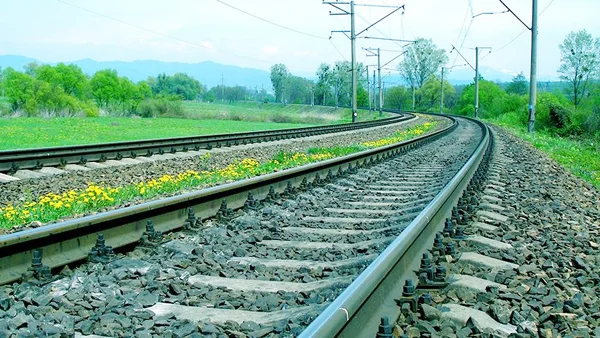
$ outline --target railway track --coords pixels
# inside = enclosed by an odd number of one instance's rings
[[[195,333],[211,336],[303,336],[307,337],[352,336],[375,336],[382,317],[396,318],[401,310],[393,295],[402,295],[406,280],[415,279],[423,254],[432,246],[436,234],[450,215],[459,217],[454,207],[481,163],[487,163],[491,139],[488,129],[481,123],[461,118],[444,130],[402,143],[152,202],[0,237],[0,264],[4,267],[0,273],[0,283],[8,283],[24,278],[28,283],[18,283],[8,288],[13,304],[31,305],[30,317],[36,318],[46,305],[58,309],[71,318],[71,325],[50,318],[47,322],[54,330],[81,335],[124,336],[128,334],[185,336]],[[90,262],[53,277],[49,270],[86,259]],[[13,330],[26,330],[30,327],[22,321]],[[410,295],[403,299],[411,306]]]
[[[350,123],[328,126],[321,126],[290,129],[197,136],[106,143],[85,145],[11,150],[0,151],[0,182],[13,180],[19,177],[34,177],[39,175],[56,173],[56,167],[74,166],[85,165],[100,163],[100,167],[105,161],[122,161],[126,164],[139,163],[146,158],[154,155],[173,154],[179,152],[193,152],[202,149],[209,149],[237,145],[296,138],[342,132],[387,125],[415,118],[413,114],[399,114],[399,116],[385,119],[355,123]],[[9,176],[18,172],[22,171],[17,177]],[[32,174],[31,170],[38,170]]]

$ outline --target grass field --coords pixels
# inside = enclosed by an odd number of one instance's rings
[[[99,117],[101,118],[0,118],[0,150],[84,144],[171,137],[239,132],[304,127],[310,124],[300,124],[265,122],[218,120],[185,119],[157,118],[153,119]]]
[[[232,104],[192,102],[184,102],[184,108],[188,118],[216,119],[231,120],[258,121],[263,121],[285,123],[304,123],[321,124],[344,123],[351,122],[351,109],[347,108],[342,108],[291,104],[285,105],[274,103],[240,102]],[[378,112],[370,112],[367,110],[358,110],[358,121],[366,121],[379,118]],[[390,117],[394,115],[385,112],[383,117]]]
[[[497,123],[511,132],[515,135],[531,144],[535,147],[543,152],[562,165],[573,174],[591,183],[600,190],[600,145],[598,141],[587,139],[572,139],[560,137],[549,133],[545,131],[538,131],[534,134],[529,134],[525,127],[517,127],[502,123]]]
[[[187,119],[161,118],[148,119],[107,117],[89,118],[0,118],[0,150],[72,145],[171,137],[228,133],[249,131],[294,128],[325,124],[337,124],[351,121],[350,110],[345,108],[293,105],[246,103],[230,104],[214,104],[194,102],[184,102]],[[372,120],[379,117],[377,112],[359,111],[359,120]]]

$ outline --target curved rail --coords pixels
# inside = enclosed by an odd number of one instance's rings
[[[422,255],[432,244],[435,234],[440,231],[446,218],[450,216],[451,211],[477,169],[491,143],[490,131],[484,124],[474,119],[470,119],[479,125],[482,130],[482,137],[479,144],[467,162],[443,189],[390,245],[382,253],[307,327],[300,337],[360,337],[375,336],[381,318],[387,317],[394,323],[401,310],[396,301],[402,294],[405,279],[417,280],[417,273]]]
[[[89,161],[104,161],[112,159],[133,158],[140,156],[150,156],[154,154],[172,153],[191,150],[208,149],[217,147],[262,142],[340,132],[380,126],[405,121],[415,116],[411,114],[400,114],[400,116],[378,120],[355,123],[348,123],[330,126],[321,126],[289,129],[222,134],[155,139],[83,145],[11,150],[0,151],[0,172],[13,173],[20,169],[40,169],[45,166],[56,166],[70,164],[83,164]]]
[[[85,259],[96,242],[99,234],[103,234],[107,244],[115,248],[121,247],[138,242],[145,232],[147,221],[152,221],[156,231],[164,232],[182,228],[186,223],[192,223],[215,216],[226,200],[227,208],[237,209],[243,207],[248,199],[264,199],[272,193],[280,193],[290,189],[299,189],[308,182],[319,183],[338,172],[352,171],[357,167],[370,165],[388,157],[394,156],[420,145],[434,140],[454,130],[458,126],[454,118],[448,117],[453,123],[444,129],[407,141],[277,172],[252,178],[124,208],[66,221],[16,233],[0,236],[0,266],[11,267],[0,270],[0,285],[17,280],[30,268],[34,250],[43,250],[43,264],[53,268]]]

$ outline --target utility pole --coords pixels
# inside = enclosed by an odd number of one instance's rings
[[[314,106],[314,86],[311,86],[311,107]]]
[[[475,113],[474,112],[475,118],[478,118],[479,108],[479,65],[478,67],[479,61],[479,47],[474,48],[476,52],[475,71],[475,101],[474,105]]]
[[[373,88],[373,107],[375,107],[376,100],[375,95],[375,86],[376,72],[377,71],[373,70],[373,82],[372,80]]]
[[[490,49],[491,51],[491,47],[476,47],[475,50],[476,55],[475,76],[475,118],[479,118],[479,51],[483,49]]]
[[[368,94],[369,108],[369,112],[370,112],[372,108],[371,105],[371,91],[370,87],[369,72],[369,67],[367,64],[366,68],[367,86]]]
[[[412,89],[412,112],[415,112],[415,88],[413,84]]]
[[[348,2],[336,1],[323,1],[323,4],[328,4],[342,12],[332,13],[330,11],[330,15],[350,15],[351,27],[350,31],[332,31],[332,33],[338,32],[339,33],[343,33],[351,40],[351,53],[352,75],[352,97],[351,101],[352,109],[352,123],[356,122],[357,118],[357,77],[356,54],[356,38],[363,33],[375,25],[399,10],[405,8],[404,5],[400,6],[373,5],[365,4],[359,4],[356,6],[375,7],[381,7],[394,8],[391,12],[367,27],[358,33],[355,32],[355,4],[353,0]],[[349,11],[342,8],[341,5],[349,5],[350,7]],[[349,37],[347,33],[350,33]],[[363,38],[369,38],[368,36]]]
[[[532,25],[530,27],[522,20],[501,0],[499,0],[506,9],[529,30],[531,31],[531,46],[530,81],[530,93],[528,111],[528,132],[531,133],[535,132],[536,105],[537,87],[537,44],[538,26],[537,22],[538,16],[538,0],[532,0]]]
[[[356,38],[355,31],[355,20],[354,1],[350,1],[350,7],[351,29],[350,35],[351,43],[351,50],[352,84],[352,122],[355,123],[357,119],[357,81],[356,58],[356,53],[355,42]]]
[[[379,98],[379,111],[380,117],[382,116],[383,100],[382,84],[381,73],[381,63],[380,58],[381,54],[379,48],[377,48],[377,59],[378,65],[377,72],[378,70]]]
[[[383,82],[382,85],[382,94],[381,98],[382,104],[381,103],[382,108],[385,103],[385,98],[384,100],[385,96],[384,97],[385,89],[385,82]],[[382,115],[382,110],[380,110],[380,118]]]
[[[528,133],[535,133],[536,106],[537,86],[537,37],[538,33],[537,14],[537,0],[533,0],[532,9],[532,16],[531,39],[531,54],[530,77],[530,91],[529,106]]]
[[[440,114],[443,114],[443,110],[444,94],[444,68],[442,65],[441,72],[441,92],[440,109]]]

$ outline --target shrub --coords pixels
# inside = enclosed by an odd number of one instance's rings
[[[145,118],[160,117],[169,117],[180,118],[185,116],[185,114],[181,101],[175,100],[170,100],[167,98],[161,97],[163,98],[150,99],[143,101],[138,107],[138,115]]]
[[[564,128],[570,124],[571,120],[570,115],[570,111],[565,107],[559,104],[551,103],[548,108],[549,108],[549,117],[553,127],[558,128]]]

